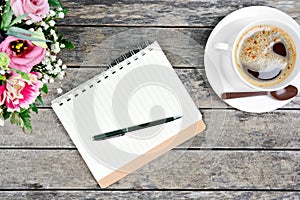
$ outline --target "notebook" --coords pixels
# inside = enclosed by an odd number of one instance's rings
[[[196,135],[205,129],[201,114],[175,72],[158,43],[154,42],[131,52],[114,61],[108,70],[98,75],[58,98],[52,101],[52,107],[68,133],[101,188],[107,187],[166,152]],[[93,140],[94,135],[104,133],[173,116],[182,116],[182,118],[166,123],[127,133],[123,136],[102,140]]]

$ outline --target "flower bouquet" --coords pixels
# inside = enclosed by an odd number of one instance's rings
[[[37,105],[43,105],[42,94],[48,92],[47,84],[53,82],[57,78],[62,80],[65,74],[66,65],[63,64],[61,59],[57,59],[57,55],[63,48],[74,48],[73,44],[58,34],[58,29],[55,28],[56,20],[63,18],[67,11],[63,9],[61,3],[57,0],[2,0],[0,7],[1,16],[0,17],[0,125],[4,126],[4,120],[10,119],[10,122],[21,127],[23,131],[27,130],[32,131],[30,116],[31,111],[38,113]],[[61,92],[60,88],[57,92]]]

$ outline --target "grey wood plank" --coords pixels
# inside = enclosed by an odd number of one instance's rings
[[[274,199],[292,199],[296,200],[299,199],[300,192],[273,192],[241,191],[243,192],[233,191],[228,192],[222,191],[112,191],[107,191],[12,191],[6,192],[4,191],[0,192],[0,199],[6,200],[9,199],[21,200],[26,199],[30,199],[37,200],[41,199],[54,200],[58,199],[67,200],[79,199],[94,200],[99,199],[103,200],[120,199],[130,199],[134,200],[147,199],[157,200],[166,199],[199,199],[203,200],[214,199],[220,199],[224,200],[229,199],[241,200]]]
[[[210,109],[201,111],[208,129],[205,131],[178,147],[183,148],[202,148],[206,149],[217,148],[223,148],[234,149],[238,148],[253,149],[257,148],[262,149],[299,149],[300,143],[300,121],[299,117],[300,111],[279,111],[263,114],[250,114],[233,110],[219,110]],[[33,114],[33,133],[24,134],[18,127],[7,122],[5,126],[0,128],[1,139],[0,140],[0,148],[74,148],[73,144],[66,132],[53,111],[49,109],[42,109],[38,115]]]
[[[199,67],[203,68],[203,62],[204,48],[207,39],[212,29],[206,28],[202,29],[176,28],[167,29],[163,28],[137,28],[115,27],[61,27],[60,32],[66,35],[65,37],[74,42],[76,48],[72,51],[63,51],[61,57],[69,66],[105,66],[121,55],[133,49],[136,49],[139,44],[146,41],[158,41],[170,61],[174,66],[183,67]]]
[[[207,80],[204,70],[182,69],[175,69],[178,75],[192,97],[194,101],[199,108],[208,108],[206,107],[215,108],[224,108],[228,107],[213,91],[210,86]],[[75,68],[71,69],[71,68],[66,71],[66,77],[61,81],[58,80],[57,82],[49,85],[49,93],[46,95],[44,95],[44,102],[47,107],[51,106],[51,101],[60,96],[57,92],[57,88],[60,87],[62,88],[64,93],[69,91],[74,88],[99,74],[105,70],[104,68]],[[296,107],[297,105],[293,106]]]
[[[108,189],[176,189],[184,188],[189,189],[258,189],[265,190],[269,189],[274,190],[299,190],[300,152],[279,151],[196,151],[173,150],[169,152],[109,187]],[[0,150],[0,172],[1,170],[0,182],[2,190],[13,189],[79,189],[97,189],[99,188],[82,159],[76,150]]]
[[[179,77],[194,101],[198,108],[226,108],[230,107],[219,98],[215,93],[211,87],[208,81],[204,69],[175,69]],[[57,92],[57,88],[60,87],[62,88],[64,93],[70,90],[87,81],[98,74],[105,70],[104,68],[79,68],[71,69],[71,68],[66,71],[67,75],[63,80],[49,85],[49,93],[46,95],[44,95],[44,100],[45,106],[49,107],[51,105],[51,101],[60,96]],[[283,108],[292,108],[296,109],[300,108],[300,96],[298,96],[292,101]]]
[[[157,40],[166,54],[172,65],[176,67],[190,67],[203,70],[198,71],[182,71],[183,73],[178,72],[188,88],[192,85],[193,89],[189,90],[197,104],[201,107],[227,107],[213,92],[209,85],[205,75],[203,59],[205,43],[212,29],[171,29],[149,28],[136,28],[130,29],[126,28],[106,27],[97,28],[93,27],[87,27],[75,28],[65,27],[61,30],[77,45],[75,51],[63,51],[61,57],[65,62],[71,66],[76,66],[81,68],[88,67],[95,67],[102,68],[124,53],[137,47],[140,42],[148,40],[153,41]],[[87,75],[88,70],[84,71],[78,69],[78,72],[70,72],[69,78],[72,79],[71,89],[88,78],[77,82],[76,78],[83,79],[79,76],[89,77],[101,71],[90,71],[92,75]],[[293,102],[286,106],[286,108],[299,108],[300,99],[296,98]],[[69,80],[64,80],[63,84],[66,92],[71,88],[68,88]],[[57,95],[51,94],[49,96],[51,101]],[[46,105],[49,105],[49,99],[46,99]],[[199,99],[200,96],[207,97]],[[187,72],[191,73],[183,74]]]
[[[167,0],[153,1],[146,1],[142,0],[138,1],[132,0],[126,0],[117,1],[107,0],[103,1],[97,0],[62,0],[63,5],[70,10],[67,17],[59,23],[68,25],[72,24],[77,25],[118,25],[151,26],[214,26],[222,18],[231,12],[243,7],[257,5],[264,5],[277,8],[289,14],[298,21],[300,20],[300,16],[299,12],[300,8],[300,4],[298,0],[292,1],[270,0],[237,0],[233,1],[229,0],[218,0],[212,1],[206,0],[186,1],[182,0],[176,1]]]

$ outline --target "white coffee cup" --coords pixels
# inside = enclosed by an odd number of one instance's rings
[[[269,19],[261,19],[263,20],[258,20],[251,23],[247,25],[239,32],[235,38],[233,45],[226,43],[215,43],[214,48],[218,50],[229,52],[231,56],[232,65],[227,67],[231,67],[234,69],[227,69],[234,72],[239,78],[243,82],[250,87],[256,90],[263,91],[272,91],[281,89],[293,83],[295,79],[299,76],[300,72],[300,26],[297,30],[285,22],[279,20]],[[290,37],[293,41],[295,45],[296,50],[296,54],[295,65],[288,77],[281,82],[277,84],[266,87],[260,87],[249,82],[241,75],[237,68],[238,67],[235,58],[236,48],[240,48],[240,39],[250,28],[261,25],[267,25],[277,27],[283,30],[288,33]],[[230,78],[231,77],[225,77]]]

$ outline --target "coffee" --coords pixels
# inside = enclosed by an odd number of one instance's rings
[[[293,41],[287,32],[277,27],[269,25],[259,25],[251,28],[244,32],[236,44],[235,53],[234,51],[236,65],[239,72],[246,81],[256,86],[265,87],[276,85],[284,81],[292,72],[296,61],[296,49]]]

